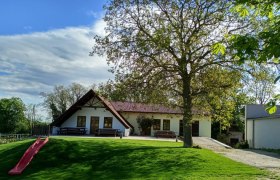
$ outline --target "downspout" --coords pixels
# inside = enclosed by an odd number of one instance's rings
[[[248,128],[247,127],[247,105],[245,105],[245,118],[244,116],[245,122],[245,129],[246,127],[245,132],[245,140],[248,141],[247,132]]]
[[[253,118],[252,122],[253,120],[253,127],[252,132],[253,130],[252,135],[252,145],[254,149],[255,147],[255,121]]]

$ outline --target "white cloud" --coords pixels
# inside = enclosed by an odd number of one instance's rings
[[[93,30],[94,28],[94,33],[100,36],[105,36],[106,35],[106,31],[105,33],[104,29],[106,26],[106,25],[105,21],[102,20],[98,20],[94,25]]]
[[[62,29],[51,30],[46,32],[38,32],[20,35],[6,36],[0,36],[0,98],[15,96],[22,98],[26,103],[37,103],[42,101],[39,95],[40,92],[52,90],[53,86],[59,84],[67,85],[73,82],[76,82],[88,86],[92,84],[106,81],[110,78],[112,79],[113,75],[107,71],[109,68],[105,58],[97,56],[89,56],[89,52],[90,52],[94,43],[94,34],[103,35],[105,34],[104,30],[105,24],[102,20],[98,20],[92,27],[70,27]]]

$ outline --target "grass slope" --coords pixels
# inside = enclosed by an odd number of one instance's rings
[[[187,149],[183,148],[181,143],[170,142],[150,141],[115,139],[68,138],[51,138],[49,142],[43,147],[23,173],[21,176],[8,176],[7,173],[17,162],[25,151],[33,141],[30,140],[8,144],[0,145],[0,179],[96,179],[207,179],[252,179],[267,176],[268,172],[236,162],[204,149],[197,149],[191,148]]]

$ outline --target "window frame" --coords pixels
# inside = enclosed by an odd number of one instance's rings
[[[163,119],[163,130],[170,130],[170,119]],[[168,128],[166,128],[167,126],[168,124]]]
[[[161,119],[153,119],[154,123],[153,121],[153,130],[160,130],[161,128]],[[155,122],[158,121],[158,123]]]
[[[112,130],[113,124],[113,117],[104,117],[103,128],[111,128]],[[112,121],[108,123],[107,121]],[[107,125],[111,125],[112,126],[107,126]]]
[[[86,116],[77,116],[77,127],[86,127]]]

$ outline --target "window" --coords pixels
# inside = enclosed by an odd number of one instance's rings
[[[160,119],[154,119],[153,122],[153,130],[160,130]]]
[[[112,124],[113,118],[111,117],[104,117],[104,128],[112,128]]]
[[[86,116],[77,116],[77,127],[85,127],[86,125]]]
[[[170,130],[170,120],[166,119],[164,119],[163,122],[163,130]]]

